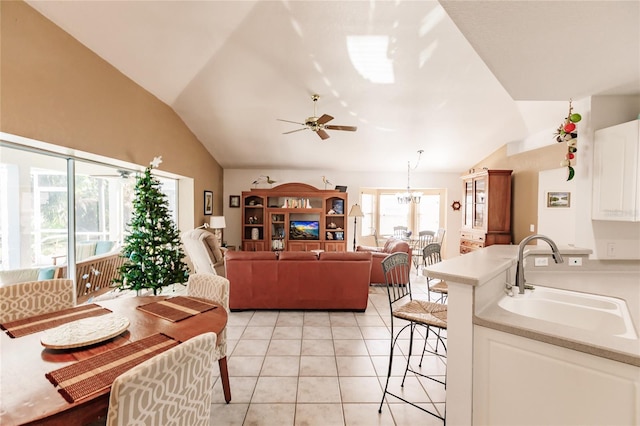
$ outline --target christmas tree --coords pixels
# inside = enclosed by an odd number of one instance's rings
[[[137,178],[135,189],[134,209],[132,218],[128,225],[131,231],[125,238],[122,253],[127,260],[120,269],[120,276],[114,280],[120,290],[138,290],[149,288],[156,294],[158,289],[171,284],[187,282],[188,276],[188,267],[183,261],[184,255],[181,245],[179,231],[170,216],[166,197],[160,190],[160,181],[151,175],[152,169],[158,167],[161,162],[161,157],[156,157],[145,170],[143,174]]]

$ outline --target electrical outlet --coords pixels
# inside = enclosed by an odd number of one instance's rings
[[[535,224],[530,224],[530,232],[535,232]]]
[[[534,264],[537,267],[548,266],[548,258],[546,257],[535,257]]]
[[[580,257],[570,257],[568,262],[569,266],[582,266],[582,258]]]

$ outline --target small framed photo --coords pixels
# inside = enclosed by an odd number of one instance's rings
[[[239,208],[240,206],[240,196],[238,195],[233,195],[229,196],[229,207],[232,208]]]
[[[204,214],[207,215],[212,215],[213,211],[213,192],[211,191],[204,191]]]
[[[570,192],[547,192],[547,208],[570,208]]]

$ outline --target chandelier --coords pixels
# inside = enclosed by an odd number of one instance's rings
[[[411,169],[410,160],[407,163],[407,192],[402,192],[396,193],[397,201],[400,204],[411,204],[409,203],[419,204],[422,196],[422,192],[412,192],[410,188],[410,173]],[[415,170],[418,166],[423,150],[417,150],[418,158],[416,164],[413,168]]]

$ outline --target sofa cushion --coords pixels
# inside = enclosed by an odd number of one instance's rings
[[[37,281],[40,269],[41,268],[26,268],[22,269],[16,269],[6,270],[0,271],[0,285],[19,283],[31,281]]]
[[[277,260],[277,255],[275,252],[267,251],[228,251],[225,256],[225,261],[234,260]]]
[[[279,258],[281,261],[294,260],[317,260],[318,256],[313,252],[299,251],[284,251],[279,254]]]
[[[97,241],[96,244],[95,249],[95,253],[93,254],[97,255],[104,254],[110,252],[113,248],[116,242],[112,241]]]
[[[55,266],[53,267],[47,267],[39,269],[37,280],[39,281],[52,279],[55,277],[55,273],[57,269]]]
[[[84,241],[76,244],[76,261],[80,261],[92,256],[95,254],[96,246],[96,241]]]
[[[325,261],[339,260],[348,261],[371,261],[371,252],[321,252],[318,260]]]
[[[218,244],[215,235],[209,232],[206,232],[203,237],[203,241],[205,244],[216,264],[223,259],[223,255],[219,245]]]

